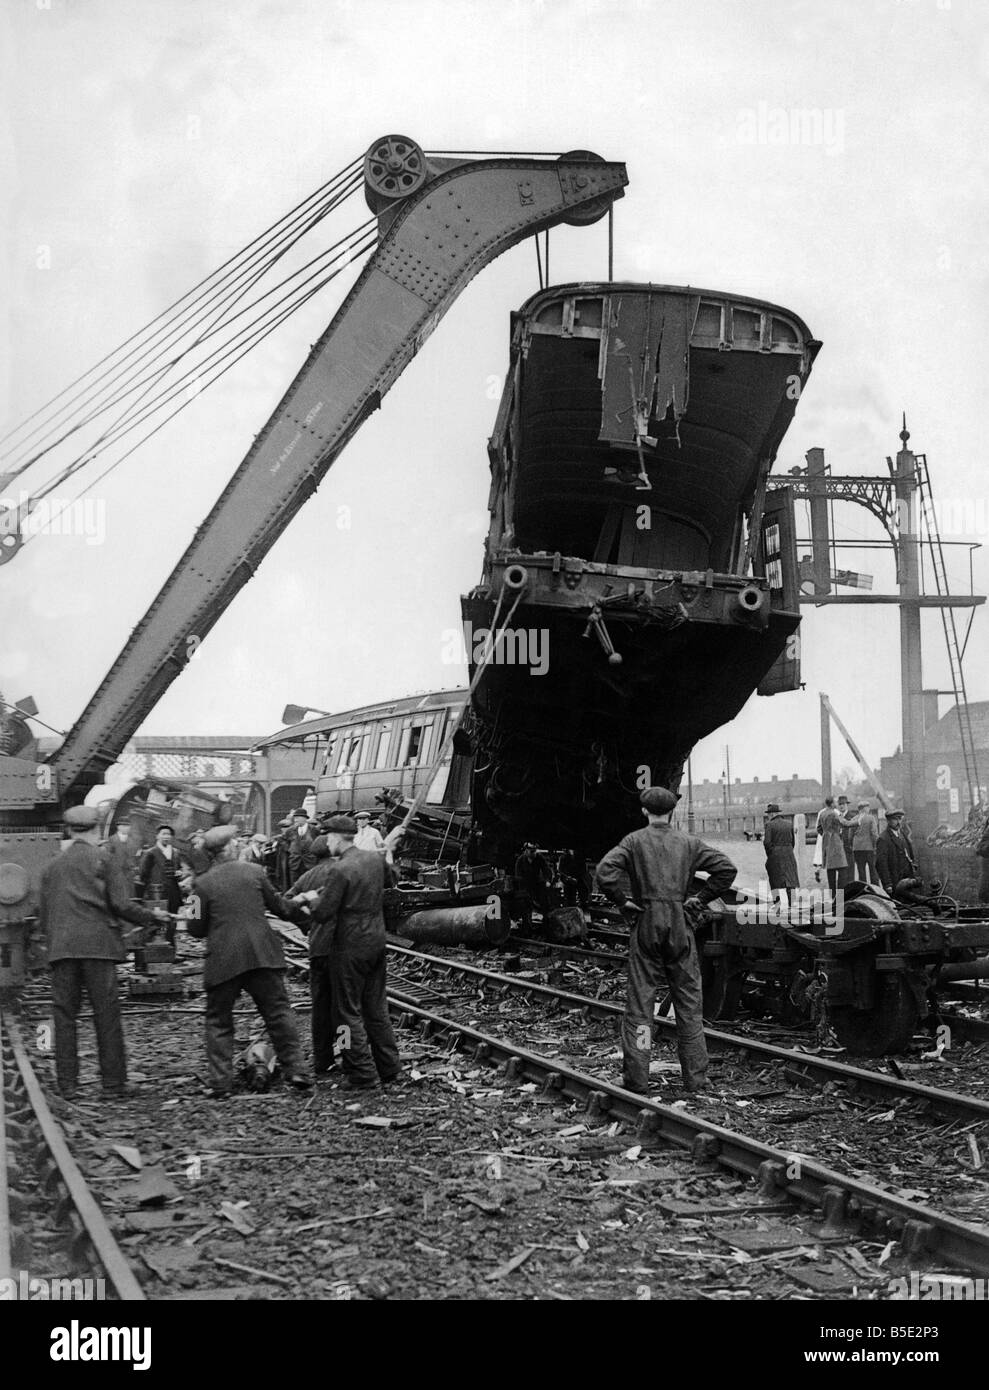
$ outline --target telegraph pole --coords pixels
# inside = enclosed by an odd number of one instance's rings
[[[832,773],[830,720],[822,695],[820,701],[820,731],[822,799],[829,797],[832,793]]]

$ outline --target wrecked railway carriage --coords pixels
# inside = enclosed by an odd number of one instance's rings
[[[653,781],[676,788],[692,745],[736,715],[754,689],[765,695],[796,688],[800,670],[792,637],[800,623],[791,500],[785,488],[766,497],[766,480],[820,345],[797,316],[770,304],[721,293],[665,286],[603,283],[556,286],[533,296],[513,318],[510,369],[489,448],[492,472],[491,519],[481,584],[461,601],[468,632],[505,629],[504,654],[478,668],[476,645],[468,642],[472,680],[473,805],[478,857],[504,863],[520,840],[547,833],[592,858],[640,823],[638,789]]]

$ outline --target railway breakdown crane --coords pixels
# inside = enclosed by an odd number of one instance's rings
[[[59,850],[62,809],[82,801],[103,776],[299,510],[312,495],[342,449],[371,414],[471,279],[496,257],[524,239],[560,224],[587,226],[605,216],[628,182],[624,166],[583,150],[555,157],[428,157],[414,140],[393,133],[373,142],[364,158],[364,197],[377,219],[377,242],[357,280],[109,671],[58,749],[43,763],[0,750],[0,987],[22,967],[24,928],[36,918],[40,870]],[[9,524],[4,532],[12,536],[11,557],[19,547],[17,534]]]
[[[343,303],[65,740],[46,762],[27,755],[25,707],[0,713],[0,990],[23,974],[25,929],[36,919],[39,872],[59,850],[62,813],[96,786],[353,436],[428,337],[461,290],[490,261],[517,242],[558,224],[588,225],[605,216],[626,185],[625,167],[580,150],[563,156],[427,157],[413,140],[393,134],[374,142],[364,158],[364,194],[377,220],[377,244]],[[708,1016],[729,1018],[737,1006],[742,978],[753,973],[773,983],[786,1004],[816,999],[841,1040],[859,1052],[897,1051],[908,1044],[926,994],[942,981],[987,974],[988,914],[912,888],[898,903],[875,892],[848,892],[840,921],[752,912],[749,904],[727,900],[712,909],[699,937],[706,966]],[[478,941],[499,939],[516,913],[511,878],[479,864],[454,877],[439,868],[389,906],[393,924],[415,917],[423,927],[468,927]],[[731,303],[708,295],[694,318],[681,314],[683,343],[705,327],[704,308],[719,316],[710,339],[716,351],[728,350],[731,324],[753,323],[753,301]],[[734,624],[752,626],[764,613],[768,580],[750,572],[751,544],[730,581],[753,607]],[[600,362],[599,328],[581,323],[576,333],[565,319],[543,323],[543,338],[574,338],[588,362]],[[699,570],[675,615],[675,632],[691,627],[687,600],[712,603],[714,570]],[[648,480],[640,451],[654,447],[647,410],[632,434],[641,469],[618,473],[622,488]],[[770,351],[776,343],[775,308],[758,304],[759,333],[749,333],[749,348]],[[671,352],[645,334],[642,369],[670,367]],[[545,564],[577,585],[573,559],[549,553]],[[518,601],[527,578],[514,560],[504,576]],[[759,518],[759,494],[744,516],[753,539]],[[608,571],[608,553],[582,567],[590,574]],[[595,409],[601,411],[599,378],[589,369]],[[0,562],[17,555],[18,539],[14,536]]]

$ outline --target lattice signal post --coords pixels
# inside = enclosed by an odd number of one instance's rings
[[[976,608],[986,601],[980,594],[948,594],[940,536],[932,509],[926,459],[908,448],[909,434],[904,416],[896,462],[887,457],[888,476],[832,476],[826,469],[823,449],[813,448],[806,453],[807,467],[769,480],[769,491],[788,489],[791,501],[806,500],[810,503],[811,536],[797,541],[811,546],[812,564],[811,593],[801,593],[800,604],[896,604],[900,611],[902,742],[905,772],[903,794],[904,807],[918,830],[930,829],[924,770],[924,703],[920,613],[923,608],[938,608],[942,613],[954,688],[936,693],[954,695],[972,805],[979,800],[979,776],[975,761],[961,661]],[[828,517],[829,502],[851,502],[866,508],[884,527],[889,541],[869,542],[870,548],[891,548],[896,558],[897,592],[891,595],[866,592],[839,594],[833,593],[832,551],[844,543],[831,538]],[[939,592],[925,595],[922,586],[921,551],[925,530]],[[955,622],[955,609],[970,610],[964,640],[959,644]],[[972,553],[977,544],[964,543]]]

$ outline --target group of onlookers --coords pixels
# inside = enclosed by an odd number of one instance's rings
[[[829,891],[833,894],[853,881],[880,885],[890,895],[903,879],[915,878],[918,873],[914,849],[902,810],[888,809],[884,812],[885,825],[881,830],[876,808],[866,800],[860,800],[853,811],[848,796],[841,795],[836,798],[828,795],[816,819],[816,841],[813,859],[816,880],[824,872]],[[800,888],[791,815],[783,813],[778,803],[769,803],[763,840],[770,888],[776,892]]]
[[[171,825],[158,825],[152,847],[136,850],[127,824],[100,843],[97,809],[83,806],[65,812],[66,851],[51,862],[41,878],[40,915],[52,971],[56,1074],[61,1094],[71,1099],[78,1085],[77,1020],[84,991],[93,1005],[104,1097],[126,1094],[126,1061],[115,970],[133,944],[147,944],[148,936],[125,942],[125,925],[174,937],[178,922],[193,936],[205,938],[206,1045],[210,1094],[222,1099],[233,1091],[234,1005],[243,991],[252,998],[265,1022],[288,1084],[303,1090],[309,1086],[293,1011],[284,984],[285,959],[280,939],[270,926],[266,913],[296,922],[309,935],[315,1072],[328,1073],[338,1062],[344,1084],[357,1089],[396,1081],[402,1073],[385,1000],[384,888],[395,879],[389,860],[402,831],[382,837],[367,815],[331,817],[315,828],[304,811],[294,812],[284,846],[289,882],[277,893],[264,863],[265,837],[244,838],[233,824],[194,832],[186,843],[177,845]]]

